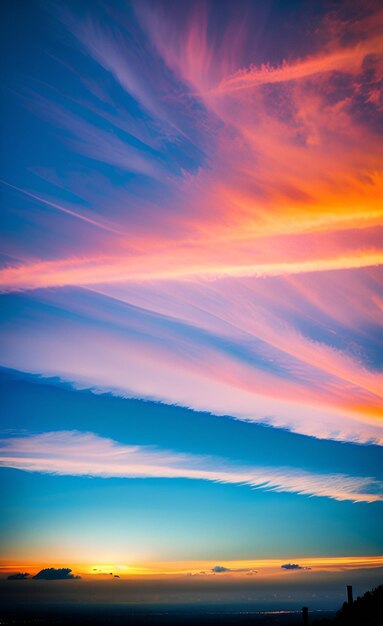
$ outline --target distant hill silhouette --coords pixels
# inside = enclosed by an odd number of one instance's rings
[[[337,626],[377,626],[383,623],[383,585],[381,585],[371,591],[366,592],[362,597],[358,597],[351,606],[345,602],[334,618],[315,621],[314,624],[318,624],[318,626],[332,625]]]

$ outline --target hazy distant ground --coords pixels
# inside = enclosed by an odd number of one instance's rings
[[[191,626],[219,625],[228,626],[236,624],[264,626],[280,625],[285,626],[302,624],[301,611],[294,611],[283,613],[250,612],[226,609],[223,613],[219,607],[198,608],[190,607],[167,608],[162,606],[157,608],[137,607],[131,608],[112,607],[97,608],[84,606],[80,608],[76,607],[68,608],[52,611],[35,607],[32,611],[16,610],[0,614],[0,624],[5,625],[34,624],[58,626],[66,625],[74,626],[78,625],[113,626],[131,625],[144,626],[161,626],[167,624],[174,626],[182,625]],[[318,618],[334,616],[334,612],[326,611],[311,611],[310,616],[312,621]]]
[[[73,580],[0,580],[0,626],[25,624],[45,626],[109,626],[135,625],[140,626],[182,626],[228,626],[236,624],[247,626],[302,625],[301,606],[309,606],[311,626],[318,619],[333,616],[346,599],[346,584],[352,584],[355,598],[382,583],[382,568],[331,573],[310,571],[269,581],[254,577],[246,577],[242,580],[226,577],[212,576],[206,580],[198,577],[160,578],[156,580],[147,579]]]
[[[355,597],[378,585],[382,579],[382,569],[333,573],[308,572],[310,576],[299,575],[286,577],[283,582],[276,580],[272,582],[250,577],[237,582],[228,578],[212,577],[208,580],[186,577],[176,580],[127,580],[119,579],[92,581],[86,579],[55,581],[33,580],[0,580],[0,626],[25,624],[45,626],[109,626],[135,625],[142,626],[184,625],[189,626],[228,626],[236,624],[247,626],[302,625],[301,607],[305,605],[310,609],[310,625],[317,619],[334,615],[346,599],[346,582],[353,584]]]

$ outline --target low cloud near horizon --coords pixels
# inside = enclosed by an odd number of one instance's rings
[[[77,575],[72,574],[72,570],[69,568],[45,568],[38,572],[32,579],[49,580],[69,580],[80,579],[81,577]]]
[[[290,563],[282,565],[281,564],[281,568],[287,570],[311,570],[311,567],[306,567],[298,565],[300,564],[295,564]]]
[[[258,572],[252,568],[230,568],[223,566],[218,565],[214,567],[210,570],[215,574],[226,573],[240,573],[255,574]]]
[[[51,567],[49,568],[45,568],[41,570],[36,574],[32,576],[28,573],[23,573],[19,572],[11,574],[7,577],[7,580],[33,580],[31,579],[40,580],[70,580],[81,579],[81,576],[72,573],[72,569],[68,568],[57,568]]]
[[[10,575],[7,578],[7,580],[25,580],[31,577],[29,573],[15,573]]]

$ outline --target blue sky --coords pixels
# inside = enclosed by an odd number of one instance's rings
[[[93,555],[93,560],[165,560],[278,558],[327,556],[374,555],[381,551],[379,504],[340,502],[327,498],[273,492],[242,486],[226,485],[183,479],[146,478],[142,479],[59,477],[2,469],[2,478],[7,504],[2,531],[4,550],[22,560],[24,553],[36,559],[63,544],[65,553],[71,546],[90,555],[105,554],[101,559]],[[324,441],[262,426],[151,402],[124,399],[75,390],[56,381],[23,376],[2,370],[2,395],[5,409],[4,432],[8,434],[68,430],[91,431],[124,443],[155,446],[167,450],[221,457],[241,465],[268,465],[300,468],[314,472],[328,472],[382,477],[379,447]]]

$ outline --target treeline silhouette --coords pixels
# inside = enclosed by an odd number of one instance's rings
[[[330,619],[326,619],[316,620],[313,624],[320,626],[330,625],[337,626],[378,626],[383,623],[383,584],[374,589],[365,593],[362,597],[358,597],[352,604],[345,602],[334,618]]]

